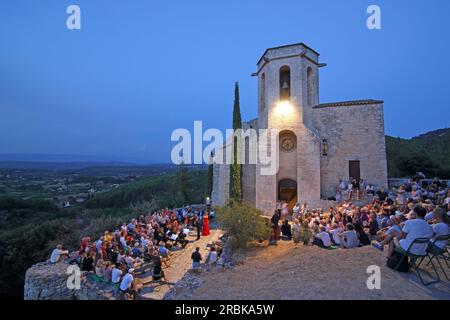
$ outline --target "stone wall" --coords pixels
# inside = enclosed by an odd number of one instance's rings
[[[228,201],[229,197],[230,169],[229,165],[223,164],[213,164],[213,186],[212,197],[211,202],[212,200],[212,205],[224,205]]]
[[[320,105],[314,108],[314,125],[319,132],[321,139],[327,139],[328,145],[328,156],[320,156],[321,176],[321,194],[323,199],[334,195],[340,179],[349,180],[349,160],[360,160],[361,177],[368,183],[372,183],[378,187],[382,186],[387,187],[387,167],[384,126],[383,104],[379,101],[366,100],[361,102],[357,101],[342,103]]]
[[[62,263],[53,264],[46,262],[35,264],[25,272],[24,300],[118,300],[117,287],[107,284],[95,282],[87,277],[87,272],[81,272],[80,289],[68,289],[67,282],[70,275],[66,272],[70,264]]]

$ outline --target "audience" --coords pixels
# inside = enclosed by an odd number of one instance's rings
[[[295,244],[300,242],[300,235],[304,234],[302,238],[305,245],[311,243],[323,248],[329,248],[333,246],[344,248],[355,248],[372,244],[376,249],[383,250],[384,246],[388,247],[388,257],[397,246],[406,251],[413,241],[418,238],[426,238],[430,240],[430,244],[440,236],[449,234],[450,202],[450,188],[436,179],[428,183],[420,183],[416,180],[412,180],[398,188],[394,188],[392,192],[388,192],[383,188],[376,190],[373,184],[351,179],[347,182],[341,180],[336,192],[342,195],[341,201],[336,201],[336,205],[325,212],[321,209],[310,210],[305,202],[301,209],[298,202],[292,212],[292,229],[287,219],[280,222],[280,210],[276,210],[271,220],[272,224],[271,242],[276,242],[280,235],[284,239],[294,239]],[[416,253],[422,253],[428,248],[426,244],[412,247],[411,252]],[[446,246],[447,241],[440,241],[435,244],[441,249]],[[277,203],[277,208],[285,208],[285,203]],[[353,200],[357,200],[363,204],[356,205]]]
[[[78,264],[82,270],[93,274],[102,281],[114,284],[119,284],[120,291],[129,295],[133,293],[133,273],[140,272],[141,268],[145,262],[153,263],[153,279],[158,280],[164,279],[163,265],[167,267],[173,250],[179,250],[186,247],[189,242],[186,238],[189,230],[196,227],[200,239],[202,220],[207,217],[206,209],[197,209],[190,207],[183,208],[171,210],[167,209],[153,211],[147,214],[143,214],[137,218],[131,220],[128,224],[123,223],[114,231],[105,231],[102,236],[92,243],[91,237],[82,237],[79,250],[73,253],[74,255],[69,262]],[[54,264],[62,261],[64,257],[69,255],[69,250],[63,250],[62,245],[58,245],[51,253],[49,261]],[[214,264],[219,254],[214,248],[209,255],[209,265]]]
[[[353,179],[348,182],[340,181],[337,191],[340,197],[335,206],[325,211],[321,209],[310,209],[307,203],[296,203],[292,217],[293,222],[291,227],[286,203],[277,203],[277,207],[270,221],[272,229],[269,243],[274,244],[280,238],[297,243],[312,244],[324,248],[341,248],[350,249],[371,244],[379,250],[388,247],[387,257],[391,256],[397,246],[405,251],[410,248],[412,253],[421,254],[440,236],[449,234],[450,200],[450,189],[437,179],[425,184],[414,180],[388,193],[384,188],[376,190],[374,185]],[[145,261],[153,262],[153,280],[165,280],[162,266],[168,267],[172,251],[185,248],[188,243],[186,229],[194,229],[198,239],[200,239],[204,222],[207,218],[207,212],[187,207],[173,210],[165,209],[142,215],[128,223],[121,224],[116,231],[105,231],[102,237],[93,242],[89,237],[82,238],[80,246],[73,261],[79,264],[83,271],[92,272],[106,281],[119,285],[120,291],[129,295],[133,293],[134,274]],[[59,245],[51,252],[50,263],[58,263],[70,253]],[[221,249],[212,246],[206,260],[206,265],[208,269],[219,261]],[[193,270],[199,270],[202,259],[198,246],[191,256]],[[409,248],[416,238],[428,238],[431,244],[417,244]],[[442,249],[447,245],[447,241],[438,241],[433,244]]]

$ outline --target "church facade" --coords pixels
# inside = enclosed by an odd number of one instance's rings
[[[319,69],[327,65],[319,62],[319,53],[302,43],[266,49],[257,64],[257,71],[252,75],[258,78],[258,118],[243,123],[243,129],[276,129],[279,133],[276,147],[279,167],[275,174],[261,174],[261,164],[242,164],[242,183],[244,200],[248,201],[267,214],[272,214],[278,200],[287,201],[291,207],[297,202],[306,202],[311,206],[319,207],[331,204],[328,199],[334,196],[340,179],[347,181],[351,178],[360,179],[377,187],[387,187],[387,168],[384,126],[383,101],[371,99],[328,103],[319,103]],[[213,164],[213,182],[212,205],[224,205],[229,199],[230,164]],[[245,140],[247,151],[249,142]]]

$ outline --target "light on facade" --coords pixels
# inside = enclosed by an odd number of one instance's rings
[[[286,117],[292,114],[293,112],[293,108],[292,104],[288,101],[286,100],[285,100],[278,102],[278,103],[275,110],[278,115],[282,117]]]

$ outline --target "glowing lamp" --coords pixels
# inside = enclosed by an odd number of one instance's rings
[[[276,106],[276,112],[279,116],[284,117],[288,116],[293,113],[293,108],[292,104],[288,101],[286,100],[282,100],[284,101],[280,101]]]

